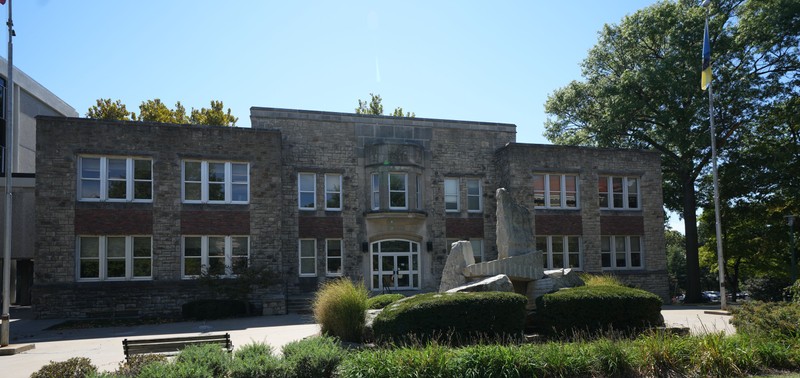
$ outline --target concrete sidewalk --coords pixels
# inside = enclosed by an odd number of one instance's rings
[[[685,327],[689,328],[691,333],[696,335],[698,334],[722,332],[730,335],[736,332],[735,327],[730,323],[731,315],[723,315],[718,304],[716,305],[668,305],[662,306],[662,314],[667,326],[680,327]]]

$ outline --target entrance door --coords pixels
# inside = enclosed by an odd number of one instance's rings
[[[392,290],[406,290],[419,289],[420,285],[419,270],[419,244],[415,242],[404,240],[383,240],[371,244],[371,261],[372,289],[389,291]]]

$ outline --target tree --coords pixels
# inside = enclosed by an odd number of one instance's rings
[[[238,118],[233,116],[230,108],[227,109],[227,113],[223,111],[223,105],[222,101],[211,100],[211,108],[191,109],[190,123],[194,124],[203,125],[230,126],[234,126],[238,120]]]
[[[123,120],[127,121],[136,119],[135,113],[127,111],[126,106],[119,100],[113,101],[110,98],[106,99],[96,99],[96,105],[91,106],[87,111],[86,118],[109,120]]]
[[[667,270],[670,282],[670,295],[674,297],[684,292],[686,285],[686,260],[685,239],[684,235],[677,231],[670,229],[666,229],[665,233],[667,265]]]
[[[356,114],[360,114],[383,115],[383,110],[382,99],[380,95],[375,95],[372,93],[370,93],[371,100],[369,102],[358,99],[359,106],[355,110]],[[412,118],[415,117],[415,113],[411,112],[403,113],[402,107],[396,107],[390,116],[397,117],[408,117]]]
[[[696,211],[707,203],[706,192],[697,191],[698,179],[708,174],[711,159],[707,93],[700,90],[700,56],[705,10],[694,1],[682,0],[677,2],[659,2],[624,18],[619,25],[606,25],[600,33],[598,44],[590,50],[582,65],[585,82],[574,81],[550,95],[545,106],[549,117],[546,123],[546,135],[553,143],[613,147],[653,149],[661,153],[666,207],[681,213],[685,222],[687,271],[687,301],[700,300],[698,241]],[[757,114],[797,87],[798,57],[798,2],[793,0],[723,0],[712,4],[710,22],[714,79],[716,140],[722,158],[739,147],[742,135],[747,133]]]
[[[170,109],[158,99],[144,101],[139,107],[140,113],[138,120],[142,121],[153,122],[184,124],[189,123],[189,119],[186,115],[186,110],[179,101],[176,104],[174,110]]]

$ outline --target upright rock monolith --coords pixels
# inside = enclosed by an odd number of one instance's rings
[[[515,202],[504,188],[500,188],[496,190],[497,208],[496,212],[497,222],[497,229],[496,233],[497,237],[498,259],[527,254],[536,250],[534,234],[534,223],[533,218],[529,210],[525,207]]]

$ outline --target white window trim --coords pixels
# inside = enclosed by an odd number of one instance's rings
[[[78,235],[76,238],[76,260],[75,273],[76,281],[81,282],[120,281],[141,281],[152,280],[153,268],[153,260],[152,235]],[[108,259],[107,252],[107,237],[125,237],[125,277],[107,277],[107,264]],[[98,238],[98,262],[99,266],[97,278],[80,278],[81,248],[81,238]],[[133,238],[150,238],[150,276],[133,276],[133,264],[135,260],[133,254]]]
[[[371,210],[380,210],[380,173],[373,173],[371,176],[371,195],[370,199],[371,203]],[[377,193],[377,198],[375,197]]]
[[[325,210],[330,211],[341,211],[343,202],[342,175],[340,174],[324,174],[325,186]],[[327,196],[330,193],[334,193],[339,195],[339,207],[328,207]],[[329,190],[328,183],[328,178],[333,176],[338,177],[338,191]]]
[[[608,197],[608,206],[599,208],[603,210],[613,210],[617,211],[632,210],[641,210],[641,177],[627,176],[608,176],[600,175],[601,178],[606,177],[607,192],[600,192],[598,189],[598,201],[600,194],[605,193]],[[613,178],[623,178],[622,186],[623,190],[622,195],[623,196],[622,207],[614,207],[613,200]],[[637,205],[635,208],[629,207],[628,199],[629,195],[628,186],[628,179],[636,179],[636,191]]]
[[[583,271],[584,262],[584,258],[582,237],[575,235],[541,235],[537,237],[542,237],[546,238],[547,250],[543,251],[544,264],[547,269],[572,269],[578,271]],[[564,268],[563,266],[559,267],[555,267],[553,264],[553,238],[562,238],[562,244],[567,251],[558,252],[562,254],[562,261],[568,264],[569,262],[569,255],[574,253],[569,249],[569,238],[578,238],[578,267]]]
[[[601,250],[601,270],[641,270],[645,268],[644,236],[634,235],[601,235],[601,244],[602,242],[602,238],[606,237],[610,238],[609,245],[611,250],[610,253],[610,259],[611,267],[602,267],[602,255],[608,253]],[[617,237],[625,237],[625,251],[626,265],[623,267],[616,266],[616,242]],[[631,256],[632,252],[631,245],[631,237],[639,238],[639,242],[640,266],[632,266],[632,260]]]
[[[225,241],[225,255],[224,260],[225,270],[225,274],[218,277],[232,278],[238,276],[232,272],[233,267],[232,263],[233,259],[232,238],[246,238],[247,242],[247,259],[249,268],[250,256],[250,237],[246,235],[183,235],[181,239],[181,275],[183,279],[190,279],[199,277],[199,275],[189,275],[185,274],[185,242],[187,238],[201,238],[201,270],[203,274],[207,273],[209,262],[209,237],[222,237]]]
[[[148,157],[118,156],[80,155],[78,159],[77,192],[78,201],[83,202],[123,202],[146,203],[152,203],[154,194],[153,187],[153,159]],[[108,198],[108,188],[109,184],[108,171],[108,159],[126,160],[126,198]],[[89,159],[100,159],[99,174],[99,178],[84,179],[82,176],[84,158]],[[150,180],[136,180],[134,176],[135,172],[134,167],[134,160],[143,160],[150,161],[151,172],[150,176]],[[82,180],[96,181],[100,181],[100,198],[84,198],[82,191]],[[150,182],[151,191],[151,198],[147,199],[136,199],[134,191],[135,182]]]
[[[325,239],[325,250],[326,276],[331,277],[338,277],[344,275],[344,244],[343,239]],[[340,256],[335,256],[331,257],[329,254],[329,242],[334,240],[338,241],[340,250]],[[341,273],[331,272],[329,268],[328,263],[330,259],[337,259],[340,261]]]
[[[486,262],[485,256],[485,252],[484,248],[485,246],[484,239],[480,238],[476,238],[472,239],[472,237],[469,241],[471,244],[473,252],[473,257],[475,258],[476,257],[480,257],[480,261],[482,262]],[[475,254],[476,250],[475,246],[477,245],[481,246],[480,247],[480,254]],[[477,262],[477,258],[476,258],[476,262]]]
[[[444,179],[443,185],[444,187],[444,200],[445,212],[452,213],[456,213],[461,211],[460,202],[460,180],[461,179],[457,178],[448,177]],[[447,206],[448,203],[447,198],[452,196],[455,195],[455,201],[456,209],[448,209]],[[449,193],[448,195],[447,188],[447,182],[455,182],[455,193]]]
[[[389,208],[391,210],[408,210],[408,174],[403,172],[393,172],[388,175]],[[396,175],[402,175],[404,182],[404,188],[402,192],[404,196],[404,203],[405,205],[401,207],[397,206],[392,206],[391,201],[393,193],[400,193],[400,190],[392,190],[391,185],[391,178]]]
[[[317,240],[309,238],[302,238],[298,240],[298,277],[317,277]],[[302,241],[309,241],[307,240],[313,241],[313,250],[314,254],[313,257],[302,257]],[[314,263],[313,265],[314,269],[314,273],[304,273],[301,271],[302,267],[302,259],[313,259]]]
[[[535,208],[567,210],[577,210],[581,208],[580,193],[580,184],[579,175],[575,174],[560,174],[538,173],[534,173],[534,175],[540,175],[544,177],[544,206],[535,205]],[[560,180],[560,206],[552,206],[550,203],[550,176],[559,176]],[[575,198],[576,206],[572,207],[567,207],[566,184],[566,178],[567,176],[575,178]]]
[[[181,197],[183,203],[192,204],[248,204],[250,197],[250,167],[249,163],[241,162],[196,160],[188,159],[182,161],[181,168]],[[209,200],[209,163],[224,163],[224,180],[225,200]],[[201,163],[201,181],[199,182],[201,187],[201,200],[192,200],[186,199],[186,170],[185,166],[187,162],[197,163]],[[247,174],[247,178],[246,182],[236,182],[236,184],[246,184],[247,190],[247,200],[243,201],[236,201],[232,199],[233,194],[232,191],[233,184],[232,179],[232,164],[241,165],[246,165]],[[192,181],[189,183],[197,183],[197,181]]]
[[[466,194],[467,196],[467,209],[469,213],[479,213],[483,212],[483,203],[482,199],[483,195],[482,180],[480,179],[473,179],[469,178],[466,180],[467,190]],[[469,181],[476,181],[478,185],[478,195],[469,195]],[[469,209],[469,197],[478,197],[478,209]]]
[[[298,204],[298,208],[301,210],[314,210],[317,208],[316,183],[316,174],[307,172],[299,172],[297,175],[297,182]],[[301,176],[311,175],[313,179],[313,191],[302,191],[300,183],[301,181]],[[301,200],[303,193],[312,193],[313,197],[313,207],[304,207]]]

